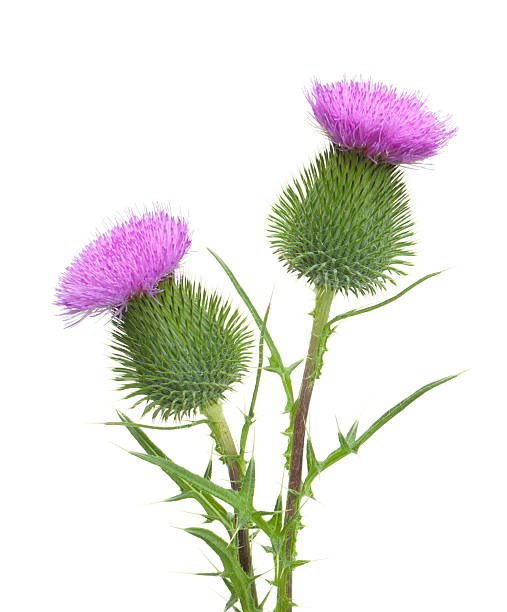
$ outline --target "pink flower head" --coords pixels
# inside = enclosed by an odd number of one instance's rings
[[[153,296],[159,292],[156,285],[174,272],[191,244],[187,223],[181,219],[173,217],[162,208],[139,215],[132,213],[125,220],[99,236],[84,248],[62,275],[56,291],[56,304],[64,309],[64,315],[71,318],[110,312],[114,314],[122,313],[132,295],[145,294]]]
[[[424,101],[415,94],[399,92],[394,88],[383,84],[364,81],[343,80],[332,84],[322,84],[316,81],[307,96],[315,118],[332,142],[342,149],[362,152],[373,161],[400,164],[418,162],[436,154],[457,131],[450,127],[448,118],[442,119],[428,109]]]

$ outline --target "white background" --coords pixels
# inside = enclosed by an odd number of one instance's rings
[[[164,201],[189,217],[195,237],[185,270],[236,300],[223,274],[204,248],[210,245],[229,263],[262,310],[274,289],[270,328],[288,364],[304,356],[310,324],[311,290],[282,271],[265,240],[266,216],[284,185],[326,142],[311,123],[303,91],[314,78],[368,77],[427,94],[430,107],[452,115],[460,133],[427,167],[406,172],[417,223],[418,257],[402,287],[428,272],[450,269],[385,309],[344,322],[330,341],[325,369],[312,404],[311,431],[320,457],[337,445],[335,416],[345,430],[361,412],[363,428],[396,402],[431,380],[466,369],[466,374],[420,399],[364,446],[358,457],[348,458],[325,474],[314,490],[319,501],[307,504],[299,554],[316,562],[297,571],[295,595],[303,610],[408,611],[506,611],[505,394],[505,113],[504,26],[499,2],[312,2],[14,1],[3,3],[0,15],[1,92],[2,310],[2,492],[2,608],[7,611],[222,610],[224,591],[218,579],[193,577],[185,572],[210,571],[205,546],[175,528],[199,524],[195,505],[149,505],[176,492],[164,475],[116,447],[136,448],[125,430],[89,424],[114,418],[114,409],[129,409],[111,379],[107,325],[96,319],[65,330],[52,302],[59,273],[106,222],[128,208]],[[256,432],[259,507],[271,506],[280,486],[280,458],[284,443],[277,432],[286,424],[278,379],[266,373]],[[204,428],[155,436],[172,458],[202,472],[212,449]],[[236,431],[252,380],[230,398],[227,410]],[[339,297],[333,307],[336,314],[359,303]],[[259,572],[268,568],[268,559],[255,549]],[[216,479],[225,483],[225,474],[217,464]]]

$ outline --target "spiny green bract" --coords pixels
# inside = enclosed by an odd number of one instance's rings
[[[414,254],[408,249],[414,244],[409,238],[413,235],[407,194],[401,170],[390,164],[373,162],[359,153],[344,152],[332,147],[317,158],[283,194],[270,216],[269,232],[271,243],[279,258],[290,271],[307,278],[315,287],[331,289],[337,292],[359,294],[373,293],[380,288],[384,288],[387,280],[393,281],[391,275],[404,273],[396,267],[408,263],[405,258]]]
[[[131,301],[121,319],[116,319],[113,348],[115,352],[113,356],[122,366],[114,368],[123,389],[132,390],[128,397],[141,396],[135,406],[146,400],[145,414],[152,409],[154,418],[159,415],[164,421],[171,416],[179,418],[221,400],[225,391],[241,379],[247,367],[251,343],[250,334],[243,318],[216,294],[207,294],[201,286],[184,279],[179,280],[169,279],[160,285],[162,292],[153,297],[141,296]]]

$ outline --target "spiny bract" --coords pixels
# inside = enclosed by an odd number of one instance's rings
[[[146,401],[144,414],[153,410],[153,418],[160,416],[164,421],[171,416],[180,418],[223,399],[224,392],[241,379],[247,368],[251,344],[250,333],[241,315],[216,294],[207,294],[203,287],[183,278],[179,280],[169,279],[160,285],[161,292],[155,297],[139,296],[130,302],[121,319],[115,319],[113,356],[121,365],[113,369],[124,390],[132,390],[128,397],[140,396],[135,405]]]
[[[332,147],[317,158],[283,194],[270,216],[269,232],[272,246],[289,271],[305,277],[317,288],[331,289],[337,292],[360,294],[373,293],[384,286],[393,273],[403,273],[397,266],[408,263],[405,258],[414,254],[408,249],[413,245],[408,198],[400,170],[391,164],[376,164],[359,153],[342,152]]]

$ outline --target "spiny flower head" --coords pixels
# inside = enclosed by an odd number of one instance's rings
[[[87,245],[65,270],[56,289],[56,304],[62,308],[65,316],[72,318],[101,314],[106,312],[121,313],[127,305],[128,300],[137,295],[146,295],[153,296],[161,290],[156,286],[175,271],[191,244],[188,226],[185,220],[173,217],[162,207],[139,215],[132,213],[124,220],[104,233]]]
[[[342,80],[331,84],[323,84],[316,81],[307,96],[316,120],[333,143],[343,150],[358,151],[377,162],[388,162],[394,164],[404,164],[418,162],[435,155],[457,131],[450,127],[448,118],[440,118],[428,109],[423,99],[412,93],[399,92],[393,87],[369,81]]]
[[[191,415],[196,411],[222,400],[225,392],[242,379],[246,371],[251,349],[251,335],[243,316],[216,293],[210,293],[201,285],[180,277],[179,279],[169,278],[161,284],[162,290],[156,301],[144,295],[133,298],[123,317],[114,319],[113,344],[113,357],[119,364],[114,370],[129,398],[139,398],[135,405],[144,404],[144,414],[151,411],[153,418],[160,416],[164,421],[172,416],[178,418]]]
[[[374,163],[360,153],[340,151],[333,146],[318,156],[285,191],[271,213],[269,231],[272,247],[289,271],[307,279],[316,288],[322,288],[353,295],[373,294],[386,286],[386,281],[394,282],[393,275],[404,273],[401,267],[409,263],[408,258],[412,256],[412,225],[407,194],[401,169],[391,164]]]

